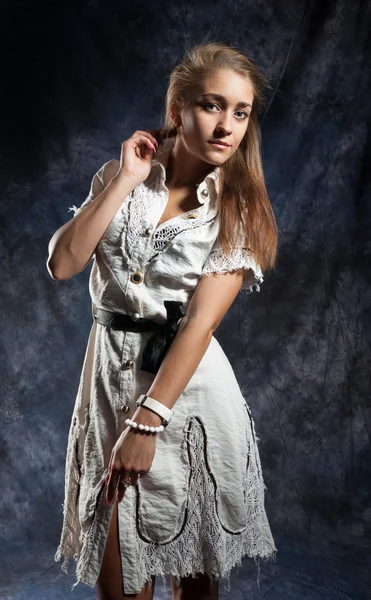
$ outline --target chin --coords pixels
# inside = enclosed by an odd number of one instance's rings
[[[207,155],[206,162],[207,162],[216,166],[219,166],[223,164],[229,159],[230,155],[226,156],[227,153],[224,154],[219,156],[215,156],[216,152],[208,152]]]

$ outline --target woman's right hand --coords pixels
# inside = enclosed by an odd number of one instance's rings
[[[122,143],[119,169],[117,173],[117,177],[123,177],[128,178],[138,184],[144,181],[150,173],[153,154],[158,149],[158,143],[155,136],[149,131],[143,130],[138,130],[128,139]]]

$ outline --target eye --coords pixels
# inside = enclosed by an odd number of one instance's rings
[[[212,106],[216,107],[218,106],[214,103],[208,102],[210,103],[207,103],[203,104],[203,106],[206,110],[210,110],[206,107],[211,107],[209,106],[214,107]],[[209,111],[212,112],[214,111]]]
[[[249,116],[249,114],[248,114],[244,111],[240,111],[242,110],[238,111],[237,112],[243,115],[246,120]]]

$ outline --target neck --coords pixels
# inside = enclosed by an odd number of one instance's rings
[[[185,147],[179,134],[178,134],[172,151],[169,157],[166,173],[166,185],[175,188],[195,188],[214,168],[214,166],[204,162],[189,153]]]

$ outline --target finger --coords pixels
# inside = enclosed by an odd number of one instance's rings
[[[144,130],[147,131],[153,136],[157,143],[161,143],[159,142],[164,138],[165,134],[165,131],[161,129],[153,129],[149,130]]]
[[[144,159],[145,158],[149,158],[151,159],[154,155],[156,151],[152,146],[152,145],[149,147],[147,143],[146,143],[136,146],[136,151],[137,155]],[[150,141],[149,144],[152,144]]]
[[[158,147],[158,143],[155,137],[145,132],[137,132],[130,138],[140,144],[147,143],[151,146],[150,147],[156,150]]]
[[[108,497],[110,487],[111,477],[111,472],[109,469],[105,482],[106,486],[106,490],[105,495],[107,503],[109,503]]]
[[[111,474],[114,461],[115,457],[115,454],[114,449],[112,449],[110,458],[109,463],[107,469],[107,475],[105,481],[106,486],[108,487]]]
[[[161,130],[156,129],[158,130],[138,130],[136,133],[145,135],[149,137],[153,143],[155,143],[157,147],[158,145],[158,138],[160,137],[161,131]]]
[[[124,497],[126,492],[126,488],[125,484],[126,480],[122,477],[121,477],[118,484],[117,491],[117,501],[118,503],[122,501]]]
[[[111,472],[111,468],[113,456],[113,452],[112,450],[111,455],[107,469],[107,473],[105,481],[106,487],[108,484]]]
[[[148,138],[144,136],[138,136],[131,139],[134,144],[134,150],[136,154],[139,158],[143,158],[148,155],[152,152],[156,152],[157,149],[153,142]]]
[[[111,472],[107,488],[106,497],[108,504],[111,504],[115,495],[119,480],[120,474],[119,470],[115,469],[114,468]]]
[[[124,485],[128,483],[130,484],[132,483],[131,472],[129,471],[122,470],[120,474],[120,477],[117,490],[117,502],[121,502],[125,494],[127,487]]]

